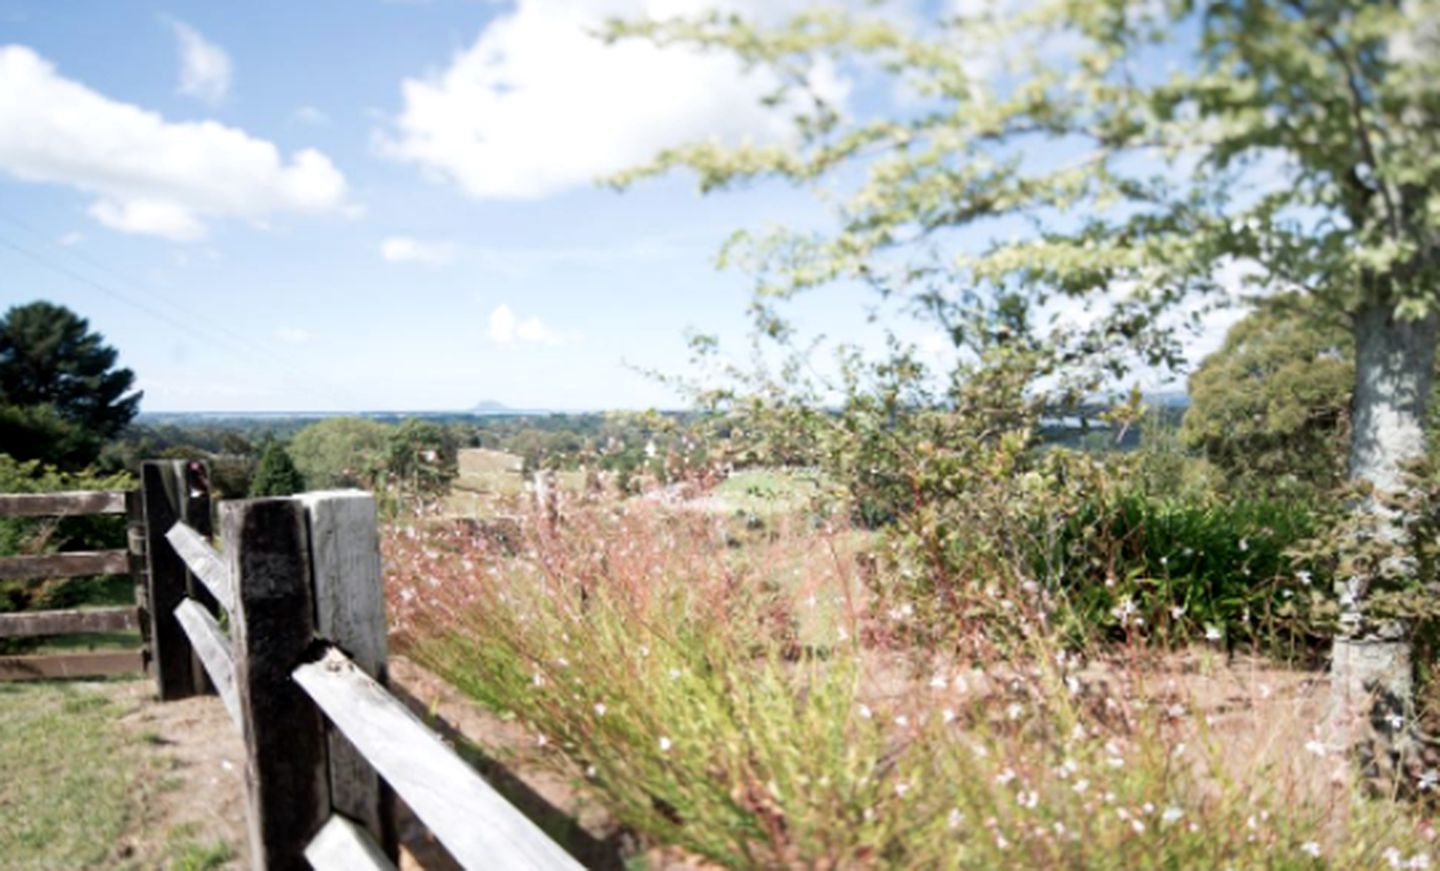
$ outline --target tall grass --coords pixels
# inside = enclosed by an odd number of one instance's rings
[[[391,604],[401,649],[482,703],[524,722],[547,760],[597,792],[620,820],[649,841],[674,845],[731,868],[787,867],[1360,868],[1426,867],[1433,833],[1429,820],[1401,805],[1367,800],[1351,787],[1342,763],[1301,724],[1270,732],[1263,716],[1235,718],[1234,706],[1260,705],[1265,692],[1217,706],[1187,687],[1182,670],[1143,665],[1139,656],[1111,663],[1063,645],[1054,631],[1056,613],[1041,590],[1004,589],[1021,642],[1001,658],[962,661],[926,650],[895,651],[866,641],[885,635],[884,614],[872,614],[845,532],[796,526],[744,548],[731,548],[713,520],[632,504],[573,517],[557,532],[533,523],[514,553],[455,528],[397,528],[386,538]],[[834,609],[808,640],[798,629],[809,611]],[[1260,751],[1229,760],[1239,728]]]

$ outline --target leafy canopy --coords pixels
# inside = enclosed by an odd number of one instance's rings
[[[1255,489],[1331,491],[1345,480],[1352,394],[1355,380],[1354,342],[1348,332],[1336,323],[1315,317],[1313,307],[1292,297],[1252,313],[1232,327],[1221,347],[1205,359],[1189,379],[1190,404],[1179,435],[1186,446],[1200,451],[1236,485],[1252,493]]]
[[[70,437],[89,436],[102,441],[116,436],[136,414],[142,394],[131,391],[135,377],[129,369],[117,368],[117,352],[97,333],[90,331],[87,321],[64,307],[42,301],[10,308],[0,320],[0,404],[15,409],[6,413],[8,431],[13,420],[19,432],[22,418],[34,424],[32,431],[50,431],[56,419],[80,429],[81,433]],[[48,407],[49,411],[34,410]]]
[[[1440,4],[1434,0],[1376,3],[1251,0],[1042,0],[908,26],[902,17],[823,11],[801,14],[778,28],[760,28],[734,16],[613,24],[609,36],[705,46],[778,73],[788,97],[808,96],[792,144],[692,144],[665,151],[652,163],[613,179],[619,185],[676,167],[693,169],[706,192],[769,177],[810,188],[833,204],[834,227],[816,232],[786,228],[734,236],[721,259],[754,271],[761,329],[784,336],[770,309],[773,301],[832,281],[865,283],[941,324],[958,346],[980,348],[1021,328],[1035,337],[1045,371],[1121,372],[1132,361],[1175,362],[1180,354],[1173,328],[1199,311],[1168,315],[1186,298],[1222,300],[1221,267],[1244,262],[1251,283],[1315,294],[1340,311],[1381,304],[1403,320],[1429,313],[1440,278],[1440,50]],[[845,114],[815,84],[825,66],[866,79],[867,93],[908,95],[879,110]]]

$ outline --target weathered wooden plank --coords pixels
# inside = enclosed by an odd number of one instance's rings
[[[396,867],[364,829],[342,816],[334,814],[305,849],[305,857],[317,871],[394,871]]]
[[[182,522],[174,525],[166,534],[166,539],[185,563],[192,574],[201,581],[213,596],[217,603],[228,612],[234,610],[234,593],[228,567],[206,539],[189,526]]]
[[[153,664],[149,636],[152,621],[149,610],[148,567],[145,553],[146,543],[146,532],[143,493],[138,488],[125,493],[127,546],[129,569],[133,584],[146,672],[151,674]]]
[[[187,598],[176,610],[176,618],[189,637],[196,654],[205,668],[212,684],[221,698],[237,730],[241,729],[240,711],[236,692],[233,657],[230,651],[231,645],[213,616],[194,600]]]
[[[142,464],[141,487],[144,505],[147,571],[147,610],[150,620],[148,643],[159,696],[163,702],[205,693],[208,688],[208,679],[186,635],[175,618],[175,611],[188,596],[213,609],[214,598],[191,578],[184,562],[164,536],[178,522],[185,522],[203,534],[210,532],[208,487],[192,485],[192,478],[203,478],[203,465],[174,459],[170,461],[147,461]]]
[[[583,867],[490,786],[405,707],[338,650],[331,648],[321,660],[298,667],[293,677],[332,721],[357,747],[446,848],[464,867],[498,869],[578,869]]]
[[[299,496],[308,513],[312,559],[311,564],[318,636],[341,648],[370,676],[383,685],[387,682],[387,649],[384,592],[375,501],[370,494],[356,490],[307,493]],[[389,858],[398,859],[393,796],[369,763],[338,730],[327,728],[332,810],[361,824]]]
[[[69,577],[87,575],[124,574],[129,568],[127,551],[118,550],[80,551],[45,554],[0,557],[0,578],[15,579],[27,579]]]
[[[70,516],[104,514],[117,514],[125,512],[125,493],[121,491],[69,491],[63,492],[24,494],[0,494],[0,517]]]
[[[143,659],[140,650],[128,650],[97,653],[27,656],[0,656],[0,680],[53,679],[123,674],[143,671]]]
[[[303,505],[294,499],[260,499],[221,503],[223,548],[238,597],[231,624],[236,680],[246,756],[247,821],[253,866],[273,871],[308,868],[303,851],[330,816],[324,717],[290,676],[295,663],[303,661],[315,638],[307,520]]]
[[[138,627],[137,609],[133,606],[114,607],[78,610],[57,610],[0,614],[0,638],[31,637],[74,633],[131,631]]]

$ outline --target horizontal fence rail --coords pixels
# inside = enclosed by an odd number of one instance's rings
[[[579,869],[583,867],[505,799],[400,702],[339,651],[331,647],[322,660],[297,668],[293,677],[335,725],[369,761],[451,854],[467,868],[526,869]]]
[[[0,557],[0,578],[21,580],[129,573],[129,555],[125,549],[99,551],[80,551],[44,554]]]
[[[135,553],[130,549],[0,556],[0,578],[23,581],[96,575],[130,575],[136,584],[137,605],[64,610],[28,611],[0,614],[0,639],[30,638],[95,633],[128,633],[143,628],[142,572],[138,572]],[[0,680],[62,679],[144,672],[148,659],[142,633],[140,649],[0,656]],[[72,491],[48,493],[0,493],[0,518],[31,518],[129,514],[132,527],[144,521],[132,508],[135,493],[123,491]]]
[[[0,615],[0,638],[34,637],[78,633],[115,632],[134,630],[139,626],[138,609],[133,606],[118,606],[106,608],[7,613]]]
[[[122,491],[70,491],[66,492],[23,494],[0,494],[0,517],[23,517],[122,514],[126,512],[126,494]]]
[[[144,658],[142,649],[109,652],[75,653],[59,655],[38,655],[0,656],[0,679],[7,680],[62,679],[82,677],[117,675],[144,671]]]

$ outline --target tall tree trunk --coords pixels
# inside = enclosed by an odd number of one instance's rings
[[[1440,317],[1433,314],[1420,322],[1395,320],[1393,304],[1381,301],[1368,304],[1355,315],[1356,375],[1350,460],[1350,479],[1371,484],[1376,493],[1398,493],[1404,486],[1404,465],[1425,456],[1425,419],[1433,378]],[[1354,737],[1356,728],[1373,719],[1377,701],[1386,712],[1403,714],[1410,707],[1413,685],[1408,627],[1399,620],[1366,620],[1362,609],[1373,578],[1357,577],[1338,579],[1342,602],[1341,631],[1334,644],[1331,672],[1330,726],[1341,734]],[[1373,498],[1357,506],[1365,534],[1394,541],[1401,535],[1400,520]]]

